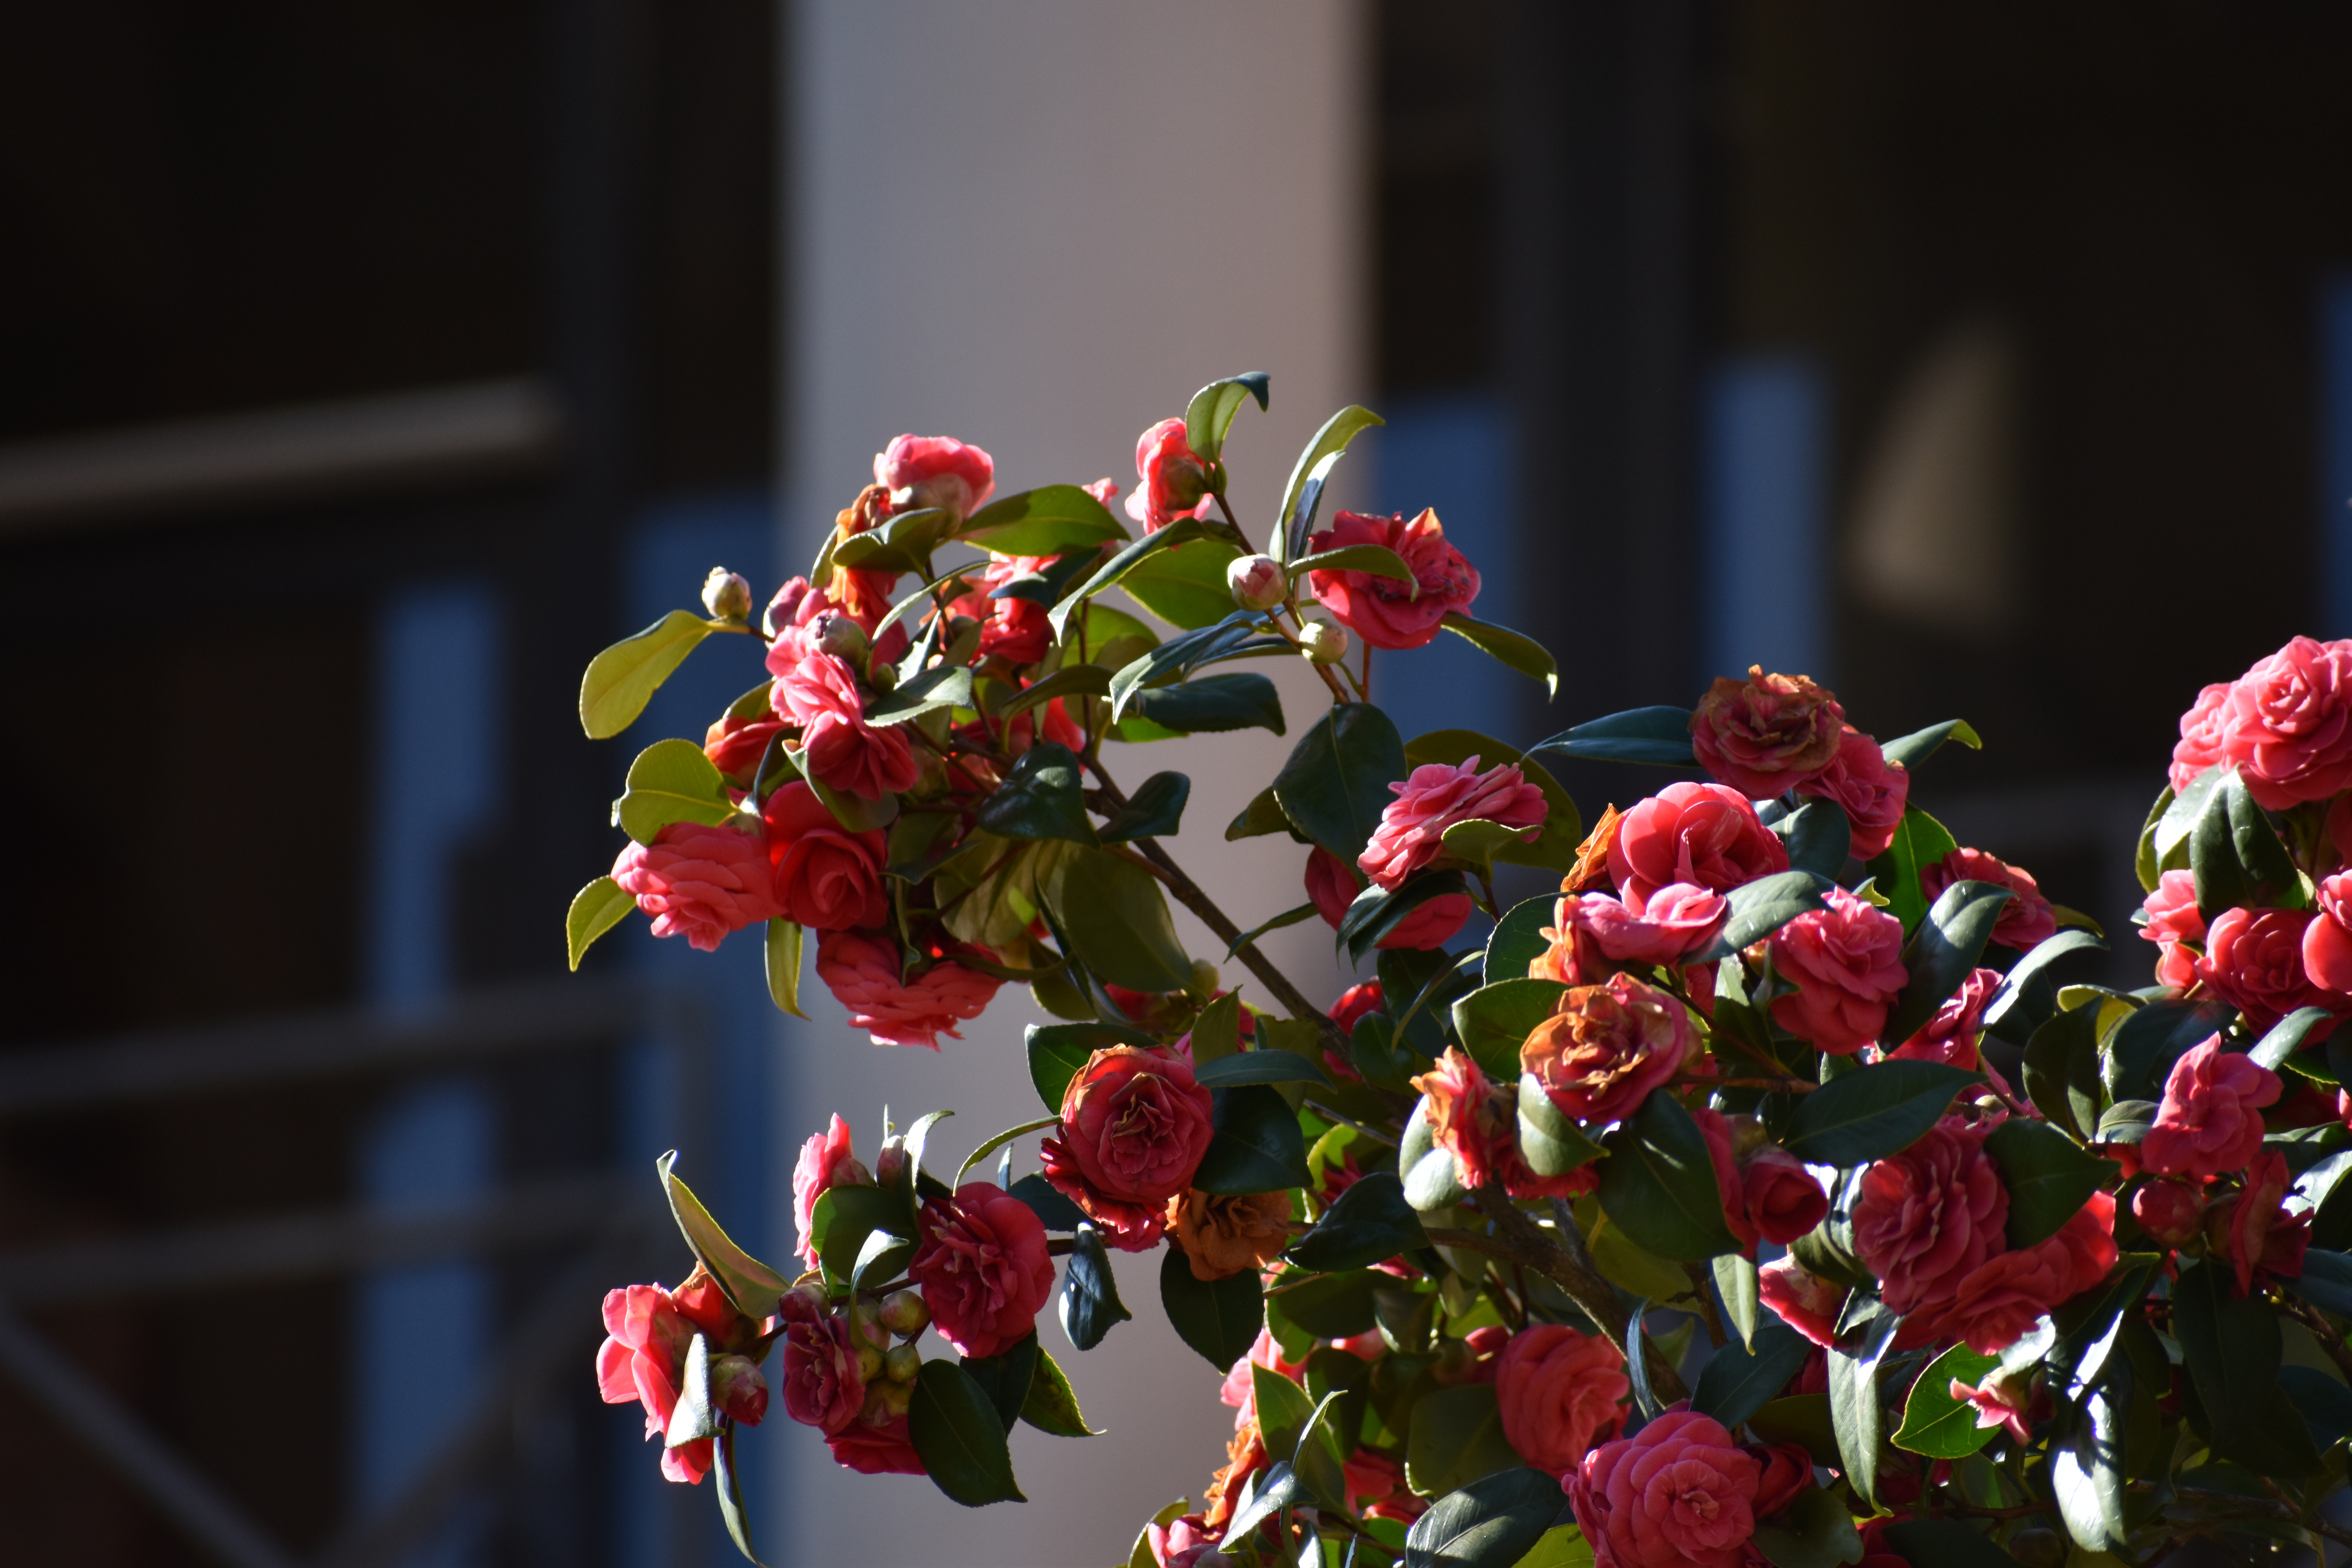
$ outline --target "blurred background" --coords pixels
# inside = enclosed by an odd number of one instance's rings
[[[1406,731],[1473,725],[1523,743],[1625,705],[1680,703],[1752,661],[1822,679],[1878,736],[1965,716],[1988,749],[1937,757],[1922,804],[2117,933],[2113,974],[2142,984],[2128,854],[2185,706],[2294,632],[2352,636],[2352,108],[2346,8],[1750,0],[339,0],[302,5],[0,0],[0,666],[12,672],[0,796],[18,831],[0,1026],[0,1557],[71,1564],[709,1565],[730,1560],[708,1490],[662,1485],[635,1411],[599,1405],[589,1373],[604,1287],[684,1270],[649,1165],[664,1148],[754,1251],[788,1252],[793,1152],[837,1108],[869,1157],[882,1121],[950,1104],[950,1155],[1031,1114],[1016,991],[940,1055],[872,1049],[834,1011],[780,1020],[744,942],[707,959],[634,932],[563,974],[561,911],[619,847],[604,809],[636,744],[700,729],[760,673],[751,647],[706,647],[623,742],[583,742],[572,700],[587,657],[692,596],[714,563],[772,586],[804,563],[893,434],[955,434],[996,454],[1001,489],[1131,474],[1134,435],[1216,374],[1271,371],[1273,410],[1244,414],[1231,448],[1244,521],[1263,519],[1296,450],[1338,404],[1364,401],[1390,419],[1340,469],[1343,505],[1439,511],[1486,577],[1477,614],[1539,637],[1563,663],[1557,700],[1454,645],[1380,664],[1375,692]],[[1129,1264],[1134,1323],[1081,1359],[1045,1326],[1105,1441],[1014,1440],[1034,1503],[967,1515],[913,1478],[849,1479],[779,1412],[744,1447],[770,1563],[1106,1563],[1178,1489],[1200,1495],[1231,1421]],[[1289,855],[1234,854],[1213,833],[1285,753],[1268,735],[1193,742],[1192,869],[1244,926],[1300,899]],[[1588,818],[1659,782],[1600,770],[1566,775]],[[1309,992],[1349,983],[1298,928],[1277,956]]]

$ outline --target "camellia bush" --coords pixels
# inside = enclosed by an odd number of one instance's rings
[[[1215,382],[1141,437],[1123,524],[1109,479],[997,497],[988,454],[945,437],[891,441],[811,569],[767,603],[723,570],[686,609],[597,657],[581,688],[586,731],[614,736],[705,637],[759,636],[771,676],[692,739],[661,739],[636,757],[614,816],[630,842],[570,911],[572,959],[635,908],[698,948],[763,939],[773,1000],[794,1014],[806,966],[877,1043],[937,1047],[1011,984],[1055,1019],[1025,1035],[1040,1115],[982,1140],[953,1172],[927,1157],[941,1110],[859,1149],[839,1114],[800,1153],[795,1265],[772,1266],[735,1245],[664,1158],[659,1173],[695,1262],[682,1282],[613,1290],[596,1372],[607,1401],[641,1404],[666,1476],[714,1488],[749,1556],[734,1444],[767,1414],[775,1347],[783,1411],[853,1470],[923,1475],[963,1505],[1024,1500],[1006,1439],[1017,1421],[1075,1441],[1091,1436],[1071,1377],[1037,1330],[1050,1305],[1068,1354],[1096,1348],[1150,1283],[1236,1423],[1221,1467],[1141,1527],[1129,1568],[1213,1563],[1701,1568],[2155,1563],[2189,1537],[2352,1542],[2321,1508],[2343,1486],[2352,1417],[2352,1155],[2340,1085],[2351,1081],[2352,644],[2297,641],[2195,704],[2137,849],[2159,984],[2132,993],[2055,982],[2050,965],[2103,938],[1990,851],[1958,844],[1911,795],[1941,747],[1979,740],[1957,720],[1881,743],[1810,678],[1750,669],[1674,707],[1593,718],[1527,749],[1456,729],[1407,738],[1370,698],[1370,647],[1402,655],[1451,633],[1495,656],[1498,679],[1555,679],[1543,648],[1471,616],[1481,581],[1434,514],[1319,518],[1323,484],[1370,412],[1336,415],[1253,524],[1227,490],[1224,440],[1263,375]],[[1300,866],[1304,900],[1244,931],[1178,864],[1190,784],[1151,743],[1255,726],[1297,737],[1286,763],[1236,819],[1193,833]],[[1320,918],[1371,978],[1335,997],[1294,984],[1255,944],[1266,930]],[[1623,763],[1627,805],[1588,824],[1541,758]],[[1245,660],[1305,657],[1330,703],[1298,716]],[[1559,878],[1558,890],[1505,907],[1496,867]],[[1169,900],[1192,910],[1223,951],[1186,952]]]

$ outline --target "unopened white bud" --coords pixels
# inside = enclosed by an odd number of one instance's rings
[[[747,579],[722,567],[713,567],[706,579],[701,595],[707,613],[716,620],[739,621],[748,617],[752,603],[751,585]]]
[[[1346,658],[1349,646],[1349,635],[1344,628],[1329,623],[1313,622],[1304,627],[1301,634],[1302,652],[1312,662],[1322,665],[1338,663]]]

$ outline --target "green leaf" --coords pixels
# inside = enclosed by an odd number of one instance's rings
[[[2032,980],[2055,960],[2071,952],[2084,950],[2105,951],[2107,943],[2097,935],[2082,930],[2066,930],[2042,941],[2011,967],[1990,997],[1982,1016],[1983,1027],[1996,1028],[2023,998]]]
[[[1298,1082],[1329,1084],[1330,1079],[1322,1068],[1298,1053],[1284,1049],[1264,1048],[1220,1056],[1199,1066],[1194,1072],[1197,1083],[1213,1089]]]
[[[1558,1532],[1551,1526],[1564,1506],[1562,1489],[1555,1477],[1520,1464],[1500,1468],[1440,1498],[1412,1524],[1406,1536],[1404,1568],[1516,1568],[1531,1561],[1545,1568],[1551,1564],[1530,1555]],[[1591,1551],[1577,1543],[1582,1554],[1558,1557],[1559,1568],[1591,1562]]]
[[[1370,1331],[1376,1325],[1374,1290],[1387,1277],[1360,1269],[1333,1272],[1295,1283],[1286,1282],[1279,1290],[1266,1298],[1268,1322],[1280,1338],[1283,1325],[1292,1326],[1307,1339],[1344,1339]]]
[[[1009,1434],[1027,1401],[1040,1351],[1034,1329],[998,1355],[986,1358],[963,1358],[960,1364],[989,1397],[1005,1431]]]
[[[860,1247],[849,1278],[853,1289],[861,1291],[875,1291],[899,1277],[917,1247],[914,1240],[878,1228],[869,1232]]]
[[[1156,993],[1181,990],[1192,981],[1191,961],[1179,942],[1159,883],[1141,865],[1098,849],[1078,847],[1066,851],[1039,877],[1039,890],[1079,963],[1096,977],[1133,990]]]
[[[1777,1568],[1834,1568],[1863,1561],[1863,1543],[1847,1508],[1837,1494],[1819,1488],[1808,1488],[1784,1510],[1782,1524],[1759,1524],[1752,1539],[1753,1547]]]
[[[1097,839],[1084,804],[1082,771],[1077,758],[1060,743],[1041,741],[1020,756],[997,789],[982,802],[975,818],[980,826],[1004,838],[1028,840],[1053,838],[1093,847]]]
[[[1480,987],[1454,1002],[1450,1013],[1463,1047],[1493,1080],[1508,1083],[1519,1077],[1521,1047],[1531,1032],[1556,1010],[1568,987],[1560,982],[1526,977],[1498,981]]]
[[[589,883],[575,895],[567,911],[566,929],[570,970],[576,972],[587,948],[635,908],[635,898],[607,875]]]
[[[1549,948],[1549,942],[1541,934],[1542,929],[1552,924],[1556,915],[1557,896],[1547,894],[1523,900],[1508,909],[1491,932],[1486,949],[1483,977],[1487,984],[1528,976],[1528,966]]]
[[[1498,852],[1528,845],[1528,829],[1485,819],[1465,819],[1449,825],[1440,837],[1444,855],[1475,869],[1482,878],[1491,878]]]
[[[1853,837],[1847,814],[1838,803],[1822,796],[1807,799],[1783,820],[1791,868],[1833,880],[1840,876],[1851,854]]]
[[[1580,815],[1572,798],[1543,765],[1506,742],[1473,730],[1453,729],[1426,732],[1405,744],[1405,757],[1409,767],[1438,763],[1457,766],[1475,755],[1484,769],[1507,763],[1519,767],[1527,782],[1536,784],[1544,794],[1548,811],[1538,837],[1531,843],[1516,838],[1499,847],[1493,858],[1500,863],[1528,865],[1564,873],[1574,865],[1577,847],[1584,834]],[[1548,912],[1553,901],[1548,897],[1542,905]]]
[[[1550,1102],[1540,1081],[1530,1074],[1521,1072],[1516,1116],[1521,1155],[1531,1170],[1539,1176],[1555,1176],[1599,1159],[1604,1152],[1576,1122],[1565,1116]]]
[[[989,1138],[973,1150],[960,1165],[951,1186],[961,1186],[966,1174],[1002,1147],[1026,1134],[1058,1126],[1060,1119],[1057,1114],[1025,1122],[1000,1132]]]
[[[940,1359],[923,1363],[913,1389],[908,1413],[911,1442],[935,1485],[950,1499],[970,1508],[1004,1500],[1026,1500],[1014,1479],[1005,1430],[991,1396],[962,1366]]]
[[[1724,1254],[1711,1260],[1715,1282],[1729,1323],[1739,1332],[1743,1345],[1752,1352],[1759,1321],[1759,1269],[1755,1260],[1735,1254]]]
[[[2326,1450],[2352,1435],[2352,1389],[2316,1368],[2290,1364],[2280,1367],[2281,1384],[2304,1418],[2316,1448]]]
[[[1013,1183],[1007,1192],[1030,1206],[1048,1230],[1067,1232],[1076,1230],[1085,1221],[1085,1215],[1070,1200],[1054,1188],[1040,1173],[1033,1173]]]
[[[650,627],[602,651],[592,660],[583,677],[579,698],[579,715],[587,737],[599,740],[619,734],[640,716],[654,692],[718,625],[682,610],[674,610]]]
[[[2013,895],[2010,889],[1981,881],[1961,880],[1945,888],[1904,950],[1903,961],[1910,978],[1893,1010],[1882,1038],[1897,1046],[1926,1026],[1978,965],[1993,928]]]
[[[999,498],[972,515],[956,535],[958,540],[1005,556],[1047,557],[1076,547],[1097,546],[1108,540],[1129,538],[1128,531],[1100,501],[1080,486],[1055,483]]]
[[[842,827],[854,834],[888,826],[897,818],[899,803],[897,795],[886,793],[874,801],[837,791],[805,769],[803,754],[787,748],[782,753]]]
[[[2158,1100],[2172,1068],[2181,1056],[2228,1025],[2236,1010],[2224,1003],[2210,1001],[2193,1003],[2166,1000],[2148,1003],[2124,1020],[2105,1044],[2101,1072],[2112,1100]]]
[[[2294,1293],[2314,1305],[2338,1315],[2352,1315],[2352,1258],[2344,1253],[2314,1247],[2305,1251],[2302,1274],[2285,1282]]]
[[[2231,907],[2305,908],[2307,900],[2292,858],[2235,769],[2225,769],[2189,835],[2189,847],[2200,911],[2209,922]]]
[[[1715,941],[1687,962],[1701,964],[1729,956],[1769,936],[1799,916],[1823,907],[1823,892],[1831,884],[1811,870],[1793,869],[1766,876],[1735,889],[1727,895],[1727,914],[1725,926]]]
[[[1459,870],[1423,870],[1392,892],[1370,885],[1357,896],[1342,918],[1334,944],[1345,948],[1353,961],[1360,963],[1381,941],[1397,930],[1410,914],[1433,900],[1467,893],[1467,885]]]
[[[2209,767],[2194,778],[2187,789],[2179,793],[2161,814],[2151,838],[2151,849],[2161,869],[2191,869],[2188,839],[2222,783],[2223,770],[2218,766]]]
[[[1060,697],[1105,695],[1108,692],[1113,672],[1095,663],[1068,664],[1025,687],[1006,700],[995,712],[1000,719],[1006,720]]]
[[[1906,1403],[1904,1418],[1892,1441],[1905,1450],[1936,1458],[1958,1459],[1981,1450],[1998,1428],[1979,1428],[1975,1405],[1953,1397],[1948,1390],[1955,1380],[1975,1386],[2001,1362],[2000,1355],[1980,1355],[1962,1344],[1952,1347],[1929,1363],[1914,1383]]]
[[[1262,1084],[1213,1090],[1213,1137],[1192,1178],[1192,1186],[1215,1195],[1237,1195],[1270,1192],[1310,1184],[1303,1140],[1295,1112],[1278,1090]]]
[[[1190,401],[1185,416],[1185,439],[1188,448],[1205,464],[1220,461],[1223,443],[1235,416],[1245,400],[1254,396],[1262,412],[1269,406],[1270,377],[1267,373],[1253,372],[1214,381],[1201,388]]]
[[[1593,1568],[1595,1552],[1573,1524],[1561,1524],[1548,1530],[1532,1549],[1507,1568]]]
[[[1298,924],[1318,914],[1318,907],[1310,901],[1278,914],[1238,935],[1228,946],[1223,956],[1229,959],[1269,931]]]
[[[1289,1458],[1305,1429],[1316,1414],[1316,1404],[1300,1385],[1268,1367],[1251,1363],[1249,1373],[1258,1426],[1268,1455]]]
[[[1266,729],[1277,736],[1286,734],[1286,722],[1276,687],[1267,677],[1254,673],[1243,672],[1204,676],[1176,686],[1135,690],[1129,704],[1129,712],[1179,734],[1225,732],[1255,727]]]
[[[1072,1250],[1068,1257],[1058,1310],[1062,1327],[1074,1347],[1082,1352],[1095,1348],[1116,1322],[1131,1319],[1133,1313],[1121,1303],[1108,1252],[1097,1228],[1089,1222],[1076,1226]]]
[[[764,945],[765,975],[772,1001],[782,1011],[793,1016],[806,1018],[796,1004],[805,931],[796,922],[775,917],[767,922]]]
[[[1697,767],[1690,739],[1691,711],[1660,705],[1629,710],[1579,724],[1530,748],[1531,752],[1553,751],[1575,758],[1688,768]]]
[[[1333,1514],[1353,1514],[1345,1469],[1347,1460],[1356,1450],[1365,1401],[1361,1391],[1345,1388],[1328,1391],[1320,1397],[1301,1431],[1293,1452],[1293,1468],[1306,1494]]]
[[[664,1435],[665,1447],[672,1448],[717,1436],[721,1428],[722,1415],[709,1401],[709,1354],[705,1334],[694,1332],[681,1373],[677,1398]]]
[[[1363,429],[1386,423],[1380,416],[1360,406],[1349,405],[1334,414],[1302,451],[1286,483],[1281,508],[1268,542],[1268,552],[1278,562],[1288,562],[1305,552],[1323,488],[1330,473],[1354,437]]]
[[[1370,1266],[1428,1244],[1425,1231],[1416,1213],[1403,1196],[1401,1181],[1393,1173],[1375,1172],[1362,1176],[1339,1195],[1311,1230],[1290,1244],[1283,1256],[1297,1267],[1320,1271],[1344,1270]]]
[[[2065,1438],[2051,1445],[2048,1477],[2069,1535],[2083,1552],[2101,1552],[2126,1547],[2129,1531],[2125,1516],[2123,1409],[2129,1394],[2129,1367],[2117,1363],[2108,1384],[2089,1392]]]
[[[1138,838],[1175,836],[1180,830],[1182,814],[1189,798],[1191,781],[1187,775],[1171,771],[1151,774],[1129,795],[1129,805],[1103,824],[1099,831],[1103,842],[1127,841]]]
[[[2184,1266],[2173,1287],[2173,1331],[2204,1409],[2214,1452],[2267,1476],[2289,1479],[2312,1475],[2318,1468],[2318,1458],[2301,1416],[2277,1381],[2284,1351],[2277,1316],[2259,1296],[2238,1299],[2229,1268],[2200,1260]]]
[[[852,1288],[869,1237],[877,1230],[896,1234],[894,1227],[912,1230],[911,1194],[867,1184],[835,1185],[820,1195],[812,1212],[811,1222],[828,1289],[837,1297]]]
[[[1245,1501],[1226,1523],[1226,1538],[1238,1542],[1247,1541],[1259,1526],[1271,1520],[1277,1521],[1299,1502],[1299,1488],[1288,1459],[1276,1459],[1255,1479],[1255,1489],[1244,1487]]]
[[[2312,1031],[2333,1016],[2326,1008],[2305,1006],[2296,1009],[2270,1028],[2248,1051],[2249,1058],[2274,1072],[2286,1067]]]
[[[1202,539],[1191,542],[1181,549],[1158,553],[1143,561],[1123,577],[1118,586],[1154,616],[1174,626],[1190,629],[1211,626],[1233,612],[1234,605],[1225,569],[1242,552],[1220,539]]]
[[[1408,599],[1418,599],[1420,583],[1411,568],[1394,551],[1376,544],[1356,544],[1320,552],[1294,560],[1286,566],[1286,578],[1293,583],[1303,574],[1318,570],[1329,572],[1354,571],[1402,581],[1412,585]]]
[[[1907,807],[1885,852],[1866,864],[1877,890],[1889,900],[1888,911],[1901,921],[1907,934],[1916,931],[1925,918],[1927,905],[1919,885],[1919,868],[1936,863],[1958,846],[1948,830],[1933,817],[1916,807]]]
[[[1066,626],[1071,616],[1096,595],[1113,587],[1145,561],[1188,542],[1204,539],[1208,531],[1196,520],[1184,519],[1127,544],[1048,613],[1057,642],[1070,642]],[[1214,620],[1232,612],[1232,602],[1229,590]]]
[[[1884,1539],[1915,1568],[2016,1568],[2017,1560],[1997,1546],[1975,1528],[1952,1521],[1914,1521],[1889,1523],[1884,1527]]]
[[[1229,842],[1276,833],[1292,833],[1296,837],[1296,831],[1269,787],[1259,792],[1224,829],[1224,838]]]
[[[1266,635],[1264,614],[1247,609],[1234,609],[1212,625],[1185,632],[1138,656],[1117,671],[1109,685],[1113,719],[1119,717],[1139,689],[1168,684],[1185,678],[1207,665],[1265,649],[1288,652],[1288,645],[1278,637]]]
[[[1899,1326],[1899,1318],[1874,1304],[1873,1314],[1864,1321],[1855,1339],[1827,1352],[1829,1405],[1842,1466],[1848,1480],[1865,1501],[1876,1504],[1878,1461],[1884,1440],[1884,1415],[1876,1386],[1876,1371]]]
[[[755,1550],[743,1500],[734,1448],[735,1428],[732,1420],[725,1421],[713,1447],[715,1487],[723,1523],[740,1553],[756,1568],[764,1568]]]
[[[1980,1076],[1946,1063],[1900,1058],[1858,1067],[1801,1098],[1783,1142],[1788,1151],[1808,1163],[1852,1167],[1895,1153],[1920,1137],[1945,1114],[1954,1096]]]
[[[729,823],[740,810],[728,797],[724,779],[698,745],[681,739],[667,739],[641,752],[629,769],[624,795],[614,803],[614,819],[639,844],[650,845],[662,827],[682,820],[713,826]]]
[[[878,695],[867,707],[864,719],[869,726],[897,725],[933,711],[973,707],[972,675],[968,668],[943,665],[924,671],[889,691]]]
[[[1246,1269],[1216,1281],[1198,1281],[1184,1253],[1172,1246],[1164,1249],[1160,1276],[1161,1303],[1171,1324],[1182,1341],[1223,1373],[1247,1355],[1265,1322],[1264,1301],[1257,1272]]]
[[[1055,1359],[1037,1343],[1034,1331],[1028,1342],[1036,1347],[1035,1366],[1019,1413],[1021,1419],[1051,1436],[1078,1437],[1102,1435],[1087,1426],[1074,1389]]]
[[[1157,1038],[1141,1031],[1103,1024],[1077,1023],[1054,1026],[1028,1026],[1025,1035],[1025,1048],[1033,1081],[1045,1107],[1058,1116],[1068,1082],[1094,1052],[1121,1044],[1150,1048],[1158,1045]]]
[[[1636,1244],[1664,1258],[1689,1263],[1741,1248],[1725,1221],[1721,1198],[1707,1142],[1685,1109],[1670,1093],[1655,1092],[1603,1140],[1610,1155],[1601,1164],[1598,1197],[1602,1212]]]
[[[1311,839],[1351,867],[1370,838],[1391,795],[1388,784],[1404,779],[1408,770],[1403,745],[1394,725],[1381,710],[1369,704],[1353,703],[1335,707],[1303,734],[1274,782],[1273,792],[1284,815]]]
[[[2097,1041],[2100,1007],[2095,1002],[2054,1015],[2035,1029],[2024,1048],[2023,1083],[2032,1102],[2056,1125],[2072,1128],[2086,1140],[2095,1132],[2100,1108]]]
[[[1427,1393],[1414,1405],[1407,1441],[1405,1474],[1411,1489],[1425,1497],[1440,1496],[1494,1474],[1524,1468],[1523,1461],[1504,1437],[1494,1384],[1472,1384]]]
[[[1982,750],[1981,739],[1965,721],[1952,720],[1927,727],[1885,743],[1881,751],[1888,762],[1897,763],[1909,770],[1925,762],[1948,740],[1955,740],[1973,750]]]
[[[1442,626],[1506,667],[1545,684],[1549,697],[1556,696],[1558,685],[1557,662],[1548,649],[1529,637],[1501,626],[1478,621],[1456,612],[1447,612],[1441,621]]]
[[[1801,1369],[1812,1348],[1805,1338],[1779,1321],[1767,1321],[1757,1327],[1752,1352],[1730,1342],[1717,1349],[1703,1369],[1692,1396],[1692,1408],[1717,1418],[1727,1429],[1736,1429],[1777,1395]]]
[[[1422,1096],[1407,1114],[1400,1142],[1397,1164],[1406,1199],[1417,1211],[1424,1213],[1459,1204],[1466,1199],[1467,1193],[1459,1181],[1455,1162],[1450,1153],[1434,1146],[1426,1095]]]
[[[2088,1197],[2114,1179],[2120,1168],[2115,1162],[2091,1155],[2053,1126],[2014,1117],[1995,1129],[1985,1142],[1985,1150],[1998,1164],[2010,1195],[2006,1237],[2011,1247],[2021,1249],[2048,1239],[2081,1211]]]
[[[694,1252],[735,1306],[748,1316],[761,1318],[773,1314],[776,1299],[790,1289],[790,1282],[767,1265],[743,1251],[723,1230],[688,1185],[674,1172],[677,1152],[672,1150],[656,1160],[656,1168],[676,1221]]]
[[[1818,1463],[1835,1466],[1841,1461],[1826,1393],[1783,1396],[1770,1402],[1750,1417],[1748,1427],[1767,1443],[1795,1442],[1802,1445]]]

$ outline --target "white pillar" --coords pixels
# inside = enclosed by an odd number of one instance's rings
[[[957,436],[991,450],[1004,490],[1108,476],[1131,488],[1136,435],[1214,376],[1254,369],[1273,374],[1272,413],[1243,412],[1226,452],[1245,526],[1261,541],[1294,456],[1333,409],[1370,398],[1364,347],[1367,28],[1357,0],[802,0],[789,7],[784,468],[787,562],[805,563],[887,438],[902,431]],[[1084,1356],[1070,1349],[1048,1307],[1040,1339],[1064,1365],[1101,1438],[1069,1441],[1016,1429],[1013,1459],[1033,1502],[966,1511],[919,1478],[864,1478],[834,1468],[815,1434],[776,1421],[753,1436],[781,1464],[787,1507],[759,1531],[770,1563],[1022,1565],[1118,1561],[1143,1521],[1182,1491],[1197,1503],[1233,1426],[1212,1369],[1173,1336],[1158,1310],[1157,1254],[1117,1258],[1119,1289],[1137,1317]],[[1039,1114],[1020,1048],[1028,999],[1015,989],[940,1054],[875,1048],[853,1033],[810,974],[814,1026],[786,1029],[778,1163],[787,1177],[793,1142],[838,1108],[870,1159],[885,1100],[901,1121],[947,1105],[960,1112],[932,1142],[947,1168],[986,1135]],[[1304,850],[1279,837],[1225,844],[1221,827],[1273,773],[1291,742],[1254,731],[1112,752],[1122,778],[1177,767],[1195,786],[1176,854],[1244,927],[1300,902]],[[1342,988],[1327,929],[1313,923],[1289,931],[1276,961],[1318,1000]],[[1322,710],[1319,686],[1301,665],[1278,671],[1293,737]],[[1179,910],[1190,950],[1214,960],[1223,949]]]

